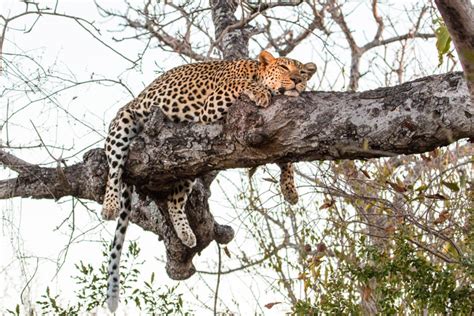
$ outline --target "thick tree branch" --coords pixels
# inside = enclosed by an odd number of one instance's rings
[[[84,155],[84,162],[63,168],[47,168],[27,163],[0,149],[0,163],[13,170],[20,172],[17,178],[0,181],[0,199],[4,199],[14,197],[30,197],[38,199],[48,198],[57,200],[65,196],[73,196],[79,198],[83,198],[100,202],[105,192],[104,186],[107,172],[107,164],[103,150],[96,149],[88,152]],[[17,161],[22,161],[20,170]],[[64,185],[66,181],[70,185]]]
[[[209,185],[218,170],[243,167],[251,167],[274,162],[369,158],[425,152],[461,139],[474,137],[474,127],[473,110],[469,103],[469,95],[461,73],[454,73],[423,78],[397,86],[358,93],[344,92],[308,92],[299,97],[277,97],[269,108],[259,109],[253,104],[244,100],[238,102],[231,109],[226,122],[211,125],[179,124],[168,122],[160,111],[155,112],[142,133],[132,142],[124,180],[135,185],[141,199],[134,202],[134,222],[162,237],[166,244],[168,259],[167,272],[175,279],[187,278],[195,271],[191,259],[213,240],[223,243],[229,242],[233,236],[232,228],[216,224],[208,208]],[[103,197],[107,170],[105,156],[102,149],[94,149],[85,154],[83,163],[59,169],[34,166],[22,172],[18,178],[0,181],[0,198],[8,198],[17,196],[39,198],[59,198],[69,195],[101,202]],[[196,249],[188,249],[179,242],[169,221],[164,198],[175,179],[201,177],[186,206],[187,215],[199,241]],[[1,154],[0,161],[8,166],[10,160],[3,159],[9,155]]]
[[[238,102],[228,115],[226,124],[218,124],[210,126],[181,124],[177,129],[175,124],[162,123],[160,119],[155,118],[153,127],[133,144],[127,167],[129,180],[142,184],[145,176],[152,186],[163,185],[180,177],[198,175],[214,170],[255,166],[275,162],[367,158],[424,152],[450,143],[458,139],[474,136],[472,113],[465,84],[460,73],[437,76],[432,76],[397,86],[358,93],[342,92],[310,92],[296,98],[277,97],[270,108],[261,110],[246,102]]]
[[[0,149],[0,162],[6,167],[21,174],[25,173],[32,169],[33,168],[37,167],[19,158]]]

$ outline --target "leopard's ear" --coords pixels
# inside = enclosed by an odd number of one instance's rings
[[[308,80],[314,75],[317,69],[317,68],[316,64],[309,62],[311,63],[308,63],[304,64],[303,68],[303,72],[307,75],[308,78],[306,79]]]
[[[275,59],[272,54],[264,50],[259,55],[259,62],[263,65],[265,66],[269,64],[275,60]]]

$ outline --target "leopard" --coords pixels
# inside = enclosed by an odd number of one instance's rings
[[[273,95],[299,96],[306,88],[307,83],[316,71],[316,63],[304,63],[285,57],[274,57],[270,52],[263,50],[256,59],[222,60],[201,62],[182,65],[165,72],[144,89],[137,97],[118,110],[115,118],[111,121],[105,143],[105,150],[108,166],[108,175],[102,211],[103,219],[118,218],[109,258],[107,284],[107,304],[111,312],[115,312],[119,303],[119,271],[120,259],[131,212],[132,186],[121,180],[132,139],[137,136],[144,127],[155,108],[160,109],[166,118],[174,122],[188,122],[202,124],[210,124],[224,118],[230,107],[241,95],[245,95],[259,107],[264,108],[269,107]],[[168,213],[177,236],[185,246],[192,248],[196,246],[197,241],[184,211],[185,205],[195,183],[196,179],[182,179],[176,183],[167,198]],[[292,163],[280,163],[280,186],[284,199],[293,205],[299,201],[294,182],[294,169]]]

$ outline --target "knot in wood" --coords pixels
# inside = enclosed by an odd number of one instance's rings
[[[255,147],[260,146],[268,142],[268,141],[270,137],[266,134],[261,131],[257,132],[251,132],[245,136],[244,140],[246,145],[251,147]]]
[[[217,243],[222,244],[227,244],[233,240],[234,236],[234,231],[231,226],[226,225],[222,225],[215,223],[214,228],[214,237]]]

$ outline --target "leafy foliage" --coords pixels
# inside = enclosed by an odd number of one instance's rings
[[[459,143],[447,149],[438,149],[426,154],[361,161],[328,162],[300,165],[299,178],[307,179],[300,184],[300,192],[304,196],[300,205],[293,207],[278,202],[277,184],[268,180],[268,190],[252,184],[255,178],[258,183],[263,176],[256,172],[246,189],[239,197],[250,217],[252,236],[257,241],[262,253],[268,257],[259,268],[252,270],[263,278],[276,279],[272,284],[273,291],[282,295],[294,315],[446,315],[470,315],[474,301],[474,259],[473,254],[474,236],[472,229],[474,223],[472,157],[472,146],[467,143]],[[268,270],[273,271],[270,278]],[[272,176],[271,169],[266,171]]]
[[[178,286],[168,287],[157,287],[154,271],[147,281],[140,281],[142,278],[140,269],[144,262],[139,260],[140,254],[140,249],[136,242],[129,242],[128,251],[124,252],[124,257],[121,263],[121,290],[122,304],[136,308],[148,314],[165,315],[190,315],[190,313],[185,311],[183,303],[182,294],[176,292]],[[36,302],[41,311],[41,314],[50,314],[63,316],[70,315],[81,315],[87,312],[91,312],[105,304],[107,288],[107,271],[108,245],[104,243],[103,256],[104,260],[98,268],[82,261],[75,265],[77,273],[74,277],[79,288],[76,292],[77,301],[72,303],[71,305],[65,304],[59,295],[53,295],[48,286],[40,301]],[[15,310],[7,310],[12,315],[19,315],[21,306],[17,305]]]

